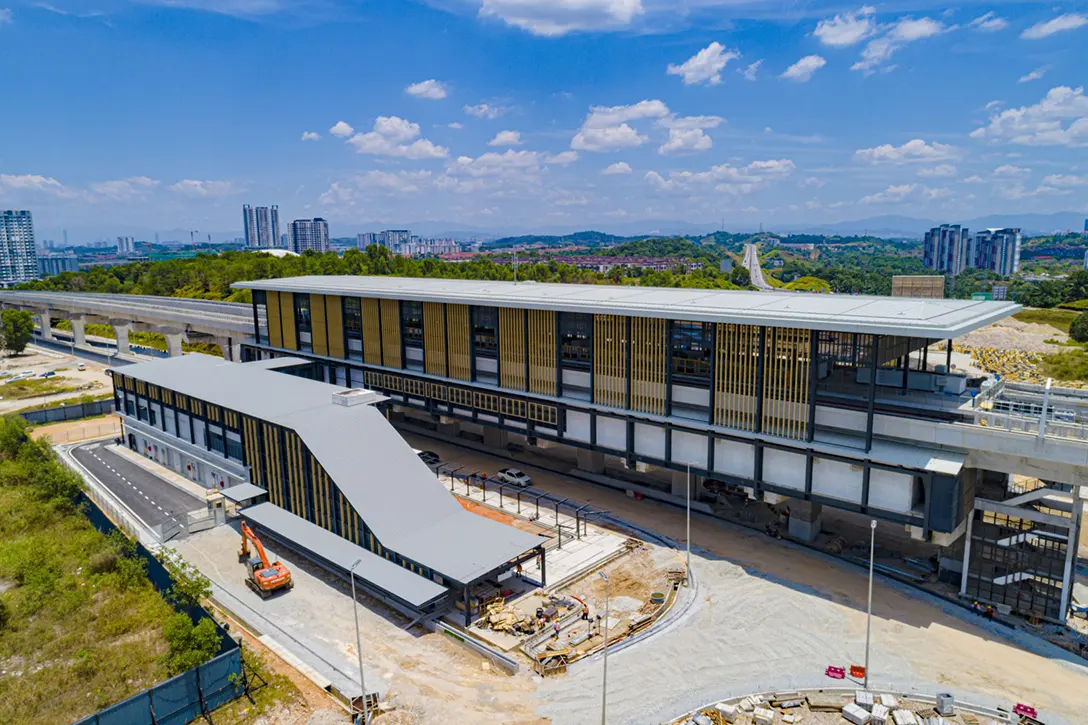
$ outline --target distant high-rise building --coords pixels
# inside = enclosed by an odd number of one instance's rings
[[[357,234],[357,247],[361,250],[365,250],[368,246],[375,245],[382,245],[384,240],[379,240],[379,235],[373,232],[363,233]]]
[[[270,207],[253,207],[249,205],[243,205],[243,211],[244,233],[246,246],[250,248],[274,248],[280,246],[280,232],[278,206],[274,205]]]
[[[311,249],[321,253],[329,250],[329,234],[327,221],[320,218],[309,220],[305,219],[292,221],[289,227],[289,249],[298,254]]]
[[[119,255],[128,254],[135,254],[135,241],[133,237],[129,236],[117,236],[117,252]]]
[[[409,230],[387,230],[380,233],[380,238],[383,240],[378,242],[395,252],[401,252],[401,246],[409,243],[412,235]]]
[[[969,266],[994,272],[1002,276],[1011,276],[1019,272],[1021,242],[1022,238],[1020,229],[1012,228],[992,228],[975,234],[971,243],[971,254],[968,262]]]
[[[31,212],[23,210],[19,211],[7,210],[0,212],[0,284],[11,285],[32,280],[38,276],[37,257]]]
[[[959,225],[942,225],[927,232],[924,239],[923,266],[928,269],[946,273],[953,276],[957,275],[970,264],[969,260],[970,242],[968,229]]]
[[[69,244],[68,233],[66,229],[64,229],[63,232],[63,236],[64,246],[68,248]],[[1086,220],[1086,227],[1088,227],[1088,220]]]
[[[78,272],[79,268],[78,257],[73,253],[69,252],[67,253],[55,253],[39,255],[37,259],[37,267],[39,276],[44,277],[53,276],[65,272]]]

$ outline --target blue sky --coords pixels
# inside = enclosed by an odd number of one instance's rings
[[[7,109],[0,117],[0,207],[32,208],[39,228],[49,234],[62,227],[103,235],[137,229],[240,230],[242,204],[279,204],[283,218],[325,216],[337,235],[434,219],[473,229],[605,228],[622,223],[676,220],[741,227],[845,220],[887,214],[959,219],[997,212],[1088,211],[1088,9],[1072,4],[968,2],[951,11],[926,0],[867,5],[770,3],[733,0],[143,0],[0,0],[0,70]]]

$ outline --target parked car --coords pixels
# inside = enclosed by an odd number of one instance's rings
[[[491,478],[505,484],[515,486],[521,488],[529,488],[532,484],[532,480],[530,476],[521,470],[513,468],[502,468]]]
[[[76,370],[80,371],[85,371],[86,367],[85,363],[79,363]]]
[[[11,376],[6,382],[13,382],[30,378],[34,377],[34,371],[22,371],[24,372],[17,373]]]
[[[56,377],[56,373],[53,371],[46,371],[39,375],[39,378],[46,379]]]
[[[422,450],[417,452],[418,457],[427,465],[431,467],[434,467],[441,463],[440,457],[435,453],[431,451]]]

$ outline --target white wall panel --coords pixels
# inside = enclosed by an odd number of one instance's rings
[[[566,416],[565,437],[585,442],[590,442],[590,416],[586,413],[574,411],[567,411]]]
[[[665,432],[663,428],[635,423],[635,450],[636,454],[659,459],[665,459]]]
[[[905,512],[911,511],[914,495],[914,475],[904,474],[881,470],[873,468],[870,475],[869,506],[892,511]]]
[[[863,466],[825,459],[814,458],[812,489],[812,493],[861,504],[863,477]]]
[[[717,471],[748,479],[754,478],[754,446],[750,444],[724,440],[717,440],[715,444],[714,467]]]
[[[787,452],[768,448],[764,450],[763,475],[765,481],[782,486],[797,489],[804,491],[806,467],[804,455]]]
[[[672,434],[672,460],[677,463],[688,463],[702,467],[705,467],[707,460],[707,436],[683,432],[673,429]]]
[[[597,445],[618,450],[626,450],[626,422],[621,419],[616,419],[598,415],[596,424],[597,428]]]

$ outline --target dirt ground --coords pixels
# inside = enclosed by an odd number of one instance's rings
[[[956,347],[988,347],[1000,350],[1017,350],[1025,352],[1054,353],[1065,350],[1060,345],[1048,344],[1046,340],[1068,341],[1068,336],[1048,324],[1025,323],[1010,317],[994,323],[954,340]]]
[[[109,390],[109,378],[104,374],[107,366],[59,352],[30,346],[19,356],[0,358],[0,370],[12,373],[31,371],[37,376],[46,371],[57,371],[57,379],[69,380],[73,386],[85,383],[97,384],[94,389],[12,400],[4,399],[4,386],[0,383],[0,414],[59,400],[78,397],[82,395],[103,393]],[[81,362],[86,368],[83,372],[76,369]]]
[[[91,439],[108,436],[115,436],[120,434],[121,430],[120,418],[115,415],[107,415],[102,417],[49,424],[35,427],[31,433],[31,437],[36,440],[45,437],[54,445]]]
[[[456,500],[467,510],[473,513],[498,522],[535,535],[547,532],[546,528],[512,515],[501,512],[482,504],[459,497]]]

